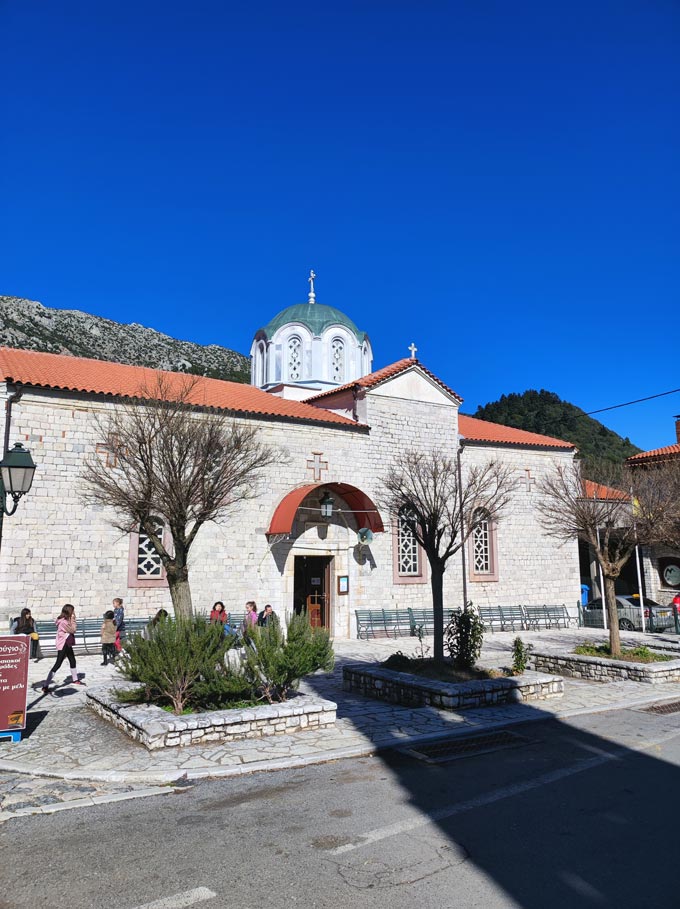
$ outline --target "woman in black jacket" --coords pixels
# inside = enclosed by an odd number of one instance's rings
[[[11,629],[13,634],[22,634],[31,636],[31,646],[30,657],[37,662],[43,657],[40,648],[38,634],[36,628],[34,619],[32,617],[30,608],[23,608],[18,618],[14,622]]]

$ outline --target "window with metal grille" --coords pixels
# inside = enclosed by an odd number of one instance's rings
[[[409,512],[402,510],[399,515],[397,524],[398,568],[399,575],[408,576],[417,576],[421,574],[420,551],[417,540],[409,523]]]
[[[474,574],[491,574],[493,570],[491,538],[491,531],[488,513],[484,512],[476,512],[475,517],[476,525],[472,533],[472,570]]]
[[[140,528],[137,551],[137,578],[140,580],[157,580],[163,578],[163,568],[160,556],[155,549],[148,535]],[[164,528],[164,521],[154,517],[153,521],[154,533],[162,540]]]
[[[341,339],[337,338],[332,341],[331,348],[331,368],[333,380],[339,383],[344,381],[345,373],[345,358],[344,343]]]
[[[292,336],[288,342],[288,379],[295,382],[301,378],[302,358],[302,342],[299,336]]]

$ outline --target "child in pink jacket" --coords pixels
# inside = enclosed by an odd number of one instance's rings
[[[59,669],[65,658],[68,659],[73,685],[85,685],[78,676],[74,651],[76,626],[75,608],[70,604],[64,604],[60,614],[56,621],[57,629],[56,639],[57,659],[42,687],[43,692],[48,693],[50,684],[55,674]]]

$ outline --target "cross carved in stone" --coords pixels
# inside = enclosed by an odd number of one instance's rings
[[[314,480],[318,482],[321,480],[321,472],[328,469],[328,462],[321,459],[323,452],[312,452],[313,458],[307,459],[307,469],[313,470],[314,474]]]
[[[532,491],[532,487],[536,485],[536,479],[531,476],[531,470],[528,468],[524,468],[525,476],[520,478],[520,483],[523,483],[527,492],[529,493]]]
[[[114,450],[110,446],[105,443],[97,443],[96,448],[96,454],[100,456],[107,468],[114,468],[118,466],[117,456]]]

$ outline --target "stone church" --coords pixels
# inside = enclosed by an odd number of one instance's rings
[[[282,619],[307,603],[336,638],[355,637],[355,609],[431,606],[427,559],[398,515],[386,514],[380,506],[381,482],[394,456],[408,449],[444,447],[454,456],[460,446],[463,468],[495,458],[512,467],[521,481],[500,523],[484,522],[468,543],[466,565],[468,596],[475,605],[566,604],[575,615],[580,591],[578,545],[561,545],[542,532],[537,515],[538,481],[558,463],[570,463],[576,449],[563,441],[482,421],[460,413],[462,398],[416,359],[413,344],[410,356],[374,371],[371,341],[344,312],[316,302],[313,281],[307,302],[287,307],[255,333],[251,351],[252,373],[250,386],[206,378],[198,380],[203,402],[259,428],[262,440],[285,451],[287,463],[269,469],[257,498],[242,505],[222,523],[203,526],[191,551],[190,578],[195,611],[207,611],[218,598],[233,612],[243,612],[245,600],[271,604]],[[0,360],[6,443],[23,442],[38,465],[32,490],[21,501],[17,513],[4,521],[0,567],[0,614],[14,615],[27,605],[38,619],[53,617],[64,602],[74,603],[80,616],[100,616],[115,595],[123,597],[129,615],[147,616],[172,605],[161,565],[145,534],[123,535],[111,525],[112,514],[83,504],[81,474],[84,459],[96,453],[106,470],[113,467],[96,422],[155,378],[153,370],[109,362],[2,348]],[[445,605],[461,605],[463,560],[457,555],[449,561],[445,577]]]

